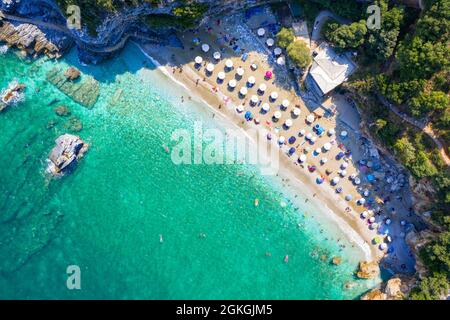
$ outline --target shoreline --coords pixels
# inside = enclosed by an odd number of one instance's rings
[[[349,221],[351,214],[356,212],[351,208],[352,211],[346,214],[345,211],[347,204],[337,197],[331,187],[325,184],[320,186],[316,185],[311,177],[305,172],[298,170],[299,166],[294,164],[288,157],[286,157],[280,148],[280,166],[278,173],[273,177],[278,177],[282,179],[283,183],[283,188],[287,189],[293,193],[299,193],[298,189],[309,199],[314,199],[314,206],[320,209],[320,213],[326,214],[325,219],[331,222],[335,222],[339,230],[348,241],[356,245],[368,261],[378,261],[383,257],[382,253],[377,251],[375,247],[369,245],[371,239],[370,230],[361,228],[356,221]],[[208,92],[202,93],[200,87],[190,88],[188,81],[195,82],[195,80],[186,75],[186,71],[180,74],[180,79],[170,73],[170,72],[164,64],[143,48],[141,44],[133,42],[158,70],[172,81],[186,90],[192,93],[192,98],[199,101],[215,114],[219,115],[226,121],[243,132],[247,137],[251,138],[245,131],[245,122],[243,127],[233,120],[243,120],[235,116],[226,114],[217,108],[213,107],[212,102],[207,100],[221,100],[211,92],[209,92],[210,97],[204,97]],[[235,104],[231,101],[232,108],[225,106],[225,111],[234,110]],[[292,183],[287,186],[284,185],[286,182]],[[315,198],[313,194],[315,190],[317,194]],[[168,49],[160,48],[164,50],[168,53]],[[320,189],[324,187],[328,190]],[[325,206],[320,208],[320,204]],[[260,129],[255,126],[256,130]],[[285,166],[281,165],[282,164],[288,164]]]

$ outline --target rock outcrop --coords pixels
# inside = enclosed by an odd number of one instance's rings
[[[361,300],[385,300],[387,299],[387,295],[379,290],[378,288],[367,293],[361,297]]]
[[[64,134],[59,137],[55,140],[56,145],[50,153],[48,158],[49,162],[48,168],[48,172],[55,176],[61,176],[72,171],[78,162],[78,160],[82,158],[88,149],[88,145],[78,136],[68,134]]]
[[[380,275],[380,271],[379,266],[377,262],[375,261],[361,261],[359,265],[359,269],[356,274],[358,278],[363,279],[373,279]]]
[[[67,79],[71,81],[73,81],[79,78],[81,74],[79,70],[77,68],[73,67],[70,67],[64,71],[64,74]]]
[[[398,300],[403,298],[404,296],[401,289],[402,283],[401,279],[399,278],[391,278],[386,284],[385,290],[384,291],[387,296],[388,299],[393,300]]]

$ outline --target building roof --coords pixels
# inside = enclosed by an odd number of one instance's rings
[[[356,68],[356,66],[350,58],[343,54],[339,55],[328,45],[323,42],[315,51],[317,55],[314,59],[312,66],[309,73],[321,91],[323,95],[326,94],[345,81],[353,73]]]

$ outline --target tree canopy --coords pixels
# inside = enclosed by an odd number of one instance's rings
[[[302,68],[306,68],[311,62],[312,60],[309,48],[307,46],[303,41],[296,41],[291,43],[290,43],[287,48],[287,54],[292,61],[295,65]]]

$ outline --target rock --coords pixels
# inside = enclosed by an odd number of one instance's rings
[[[70,131],[76,132],[80,132],[83,128],[81,120],[76,117],[71,117],[64,126],[67,129]]]
[[[81,159],[87,150],[89,146],[77,136],[69,134],[64,134],[59,137],[55,140],[56,146],[53,148],[48,157],[49,163],[47,170],[50,173],[55,176],[60,176],[71,171],[77,163],[79,159]]]
[[[380,271],[378,263],[375,261],[361,261],[359,265],[359,269],[357,273],[357,277],[363,279],[371,279],[375,278],[379,275]]]
[[[384,291],[387,296],[387,298],[391,300],[395,300],[402,299],[404,295],[403,294],[401,290],[402,284],[402,282],[400,278],[391,278],[386,284],[385,290]]]
[[[54,112],[58,115],[64,117],[70,115],[71,113],[70,109],[66,106],[65,105],[61,105],[54,108]]]
[[[81,74],[79,70],[74,67],[69,67],[69,68],[65,70],[64,75],[68,80],[73,81],[79,78]]]
[[[334,257],[333,256],[331,263],[332,261],[332,264],[336,265],[340,265],[342,261],[342,258],[338,256]]]
[[[361,300],[386,300],[387,297],[385,293],[381,292],[378,288],[367,293],[363,296],[362,295]]]

